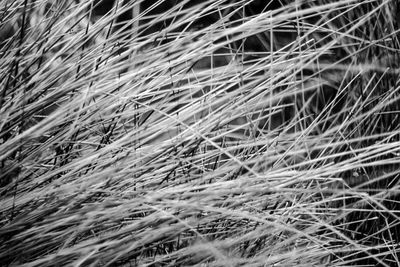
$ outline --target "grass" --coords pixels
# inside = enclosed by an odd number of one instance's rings
[[[394,1],[383,0],[357,1],[353,0],[283,1],[122,1],[112,6],[88,1],[17,0],[1,3],[0,53],[0,262],[6,266],[350,266],[394,266],[399,265],[399,98],[399,5]]]

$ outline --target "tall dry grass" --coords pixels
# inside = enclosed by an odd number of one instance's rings
[[[0,262],[6,266],[289,266],[399,265],[399,82],[399,8],[397,2],[388,0],[250,1],[120,1],[113,6],[104,3],[85,1],[16,0],[1,2],[0,31]]]

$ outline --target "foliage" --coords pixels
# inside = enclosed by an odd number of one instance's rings
[[[399,12],[396,2],[387,0],[241,1],[117,1],[112,5],[99,1],[45,0],[17,0],[1,3],[0,53],[0,261],[6,265],[43,266],[65,265],[84,266],[189,266],[296,266],[399,265],[399,103]]]

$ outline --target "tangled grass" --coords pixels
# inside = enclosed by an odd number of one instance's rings
[[[388,0],[240,1],[118,1],[113,5],[96,1],[48,0],[18,0],[1,3],[0,45],[0,264],[7,266],[266,266],[395,266],[399,265],[399,166],[400,158],[399,125],[399,8],[397,2]]]

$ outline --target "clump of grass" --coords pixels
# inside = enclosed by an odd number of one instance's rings
[[[0,52],[0,215],[0,262],[6,265],[46,266],[63,265],[86,266],[189,266],[318,266],[372,265],[391,266],[399,264],[399,185],[398,178],[399,156],[399,24],[398,7],[394,1],[182,1],[121,1],[112,5],[98,1],[18,1],[1,5]]]

